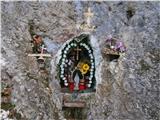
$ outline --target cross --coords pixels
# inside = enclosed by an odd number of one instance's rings
[[[75,49],[77,52],[76,60],[80,59],[78,58],[79,56],[79,51],[81,51],[81,49],[79,49],[78,45],[76,49]]]
[[[28,54],[28,56],[32,56],[36,57],[37,56],[42,58],[45,57],[51,57],[51,55],[49,54],[43,54],[45,48],[46,49],[45,47],[44,49],[44,45],[42,45],[41,52],[40,54]]]
[[[94,14],[92,13],[90,7],[89,7],[87,12],[85,13],[84,14],[85,17],[87,17],[87,24],[90,28],[91,25],[90,20],[91,20],[91,16],[92,18]]]
[[[88,8],[88,11],[84,13],[84,15],[87,19],[87,23],[85,24],[81,24],[79,27],[79,28],[84,30],[85,31],[89,31],[87,32],[95,30],[95,26],[91,26],[91,21],[90,23],[91,19],[91,16],[92,18],[94,14],[92,13],[90,8]]]

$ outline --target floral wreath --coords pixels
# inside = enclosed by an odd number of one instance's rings
[[[85,43],[80,43],[79,45],[83,47],[87,50],[89,54],[90,60],[91,65],[89,66],[88,64],[84,64],[83,62],[83,64],[80,68],[79,70],[80,70],[83,76],[85,74],[89,71],[90,72],[89,76],[89,83],[86,85],[89,87],[91,87],[91,85],[93,81],[92,81],[94,76],[95,68],[95,63],[93,53],[93,51],[91,47]],[[70,42],[66,45],[62,51],[63,51],[61,55],[61,60],[60,58],[59,67],[60,67],[59,71],[60,75],[59,73],[59,78],[64,81],[64,85],[67,86],[69,85],[67,80],[65,76],[64,75],[64,68],[65,66],[69,61],[66,59],[68,51],[70,51],[71,48],[77,47],[78,42],[70,41],[72,42]],[[88,70],[90,69],[90,71]]]

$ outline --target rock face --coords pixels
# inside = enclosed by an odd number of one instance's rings
[[[97,63],[98,68],[96,75],[97,82],[95,94],[86,99],[87,107],[85,110],[85,117],[80,117],[81,119],[96,120],[160,120],[160,81],[159,76],[160,66],[159,62],[160,56],[160,46],[159,42],[160,32],[160,2],[108,2],[104,1],[100,2],[47,2],[18,2],[1,2],[1,16],[2,40],[1,49],[2,57],[1,61],[2,65],[2,71],[1,75],[2,79],[2,86],[12,88],[10,101],[14,107],[9,111],[15,114],[10,116],[14,119],[33,120],[52,120],[65,119],[65,113],[62,109],[62,95],[60,88],[59,81],[55,78],[57,73],[55,60],[57,59],[58,52],[66,41],[82,32],[76,30],[76,23],[83,23],[85,19],[84,19],[83,14],[89,5],[94,14],[91,24],[96,26],[96,30],[90,34],[95,37],[92,42],[96,41],[96,46],[92,46],[95,52],[95,58],[98,62]],[[32,50],[30,43],[33,34],[41,35],[45,39],[49,39],[54,46],[54,50],[51,50],[53,57],[48,60],[49,66],[48,70],[40,74],[36,58],[27,56]],[[126,53],[115,62],[108,61],[106,56],[102,51],[105,46],[106,37],[110,34],[121,39],[127,47]],[[5,110],[11,109],[6,107],[5,106]],[[84,112],[78,114],[83,115]]]

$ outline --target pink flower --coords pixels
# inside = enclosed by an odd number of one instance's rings
[[[117,41],[114,49],[120,52],[125,52],[126,50],[126,48],[123,42],[119,41]]]

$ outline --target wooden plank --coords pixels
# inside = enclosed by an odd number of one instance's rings
[[[51,57],[51,55],[49,54],[28,54],[28,56],[42,56],[47,57]]]
[[[104,48],[103,51],[104,54],[108,55],[112,54],[110,55],[119,55],[119,52],[113,50],[108,48]]]
[[[79,93],[87,93],[96,92],[96,89],[88,88],[88,89],[80,91],[76,91]],[[75,91],[70,91],[69,88],[61,88],[61,92],[64,93],[73,93]]]
[[[84,108],[86,105],[87,104],[83,101],[64,101],[63,106],[64,107],[73,107],[71,108],[75,107],[80,108]]]

